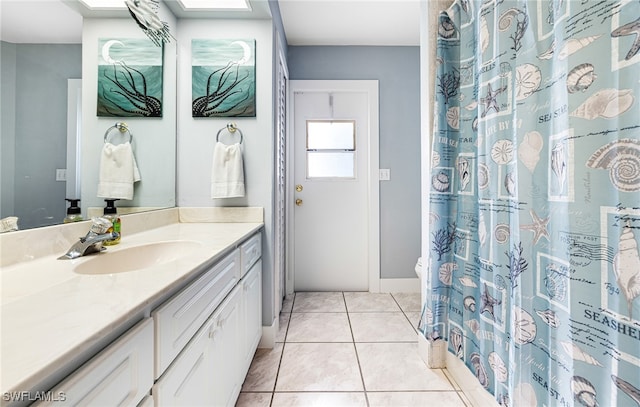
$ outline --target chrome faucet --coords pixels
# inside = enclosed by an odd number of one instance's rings
[[[62,260],[67,259],[73,259],[102,251],[107,249],[103,247],[103,241],[114,239],[120,235],[116,232],[107,232],[111,226],[111,222],[103,218],[94,218],[91,228],[87,234],[72,245],[72,247],[62,256],[58,258]]]

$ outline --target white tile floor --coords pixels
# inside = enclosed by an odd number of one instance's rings
[[[280,318],[280,330],[274,349],[258,349],[237,402],[236,407],[327,406],[368,406],[411,407],[415,406],[462,407],[470,405],[446,370],[429,370],[418,355],[416,326],[420,315],[420,295],[411,293],[385,294],[342,292],[311,293],[303,292],[286,299]]]

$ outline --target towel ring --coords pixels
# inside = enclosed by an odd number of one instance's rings
[[[220,129],[217,134],[216,139],[216,141],[219,141],[219,137],[222,131],[226,129],[231,135],[237,131],[240,135],[240,142],[238,143],[242,144],[243,140],[243,135],[241,131],[236,125],[235,123],[228,123],[225,127]]]
[[[112,126],[108,128],[104,135],[104,141],[106,144],[108,140],[107,140],[112,130],[117,129],[121,134],[128,133],[129,135],[129,141],[131,144],[133,136],[131,132],[130,132],[127,124],[123,122],[118,122]]]

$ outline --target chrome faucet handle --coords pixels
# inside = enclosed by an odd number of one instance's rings
[[[98,235],[106,233],[112,226],[112,222],[106,218],[100,217],[92,218],[92,224],[90,229],[86,236],[88,236],[92,233]]]
[[[116,238],[120,235],[116,232],[107,232],[112,225],[112,224],[108,219],[102,218],[93,218],[92,226],[85,236],[79,238],[64,255],[57,259],[73,259],[105,250],[102,243],[107,240],[111,240]]]

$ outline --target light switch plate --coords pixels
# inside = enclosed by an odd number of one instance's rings
[[[56,169],[56,181],[66,181],[67,176],[66,173],[66,169]]]
[[[382,181],[386,181],[390,180],[390,169],[379,169],[379,180]]]

